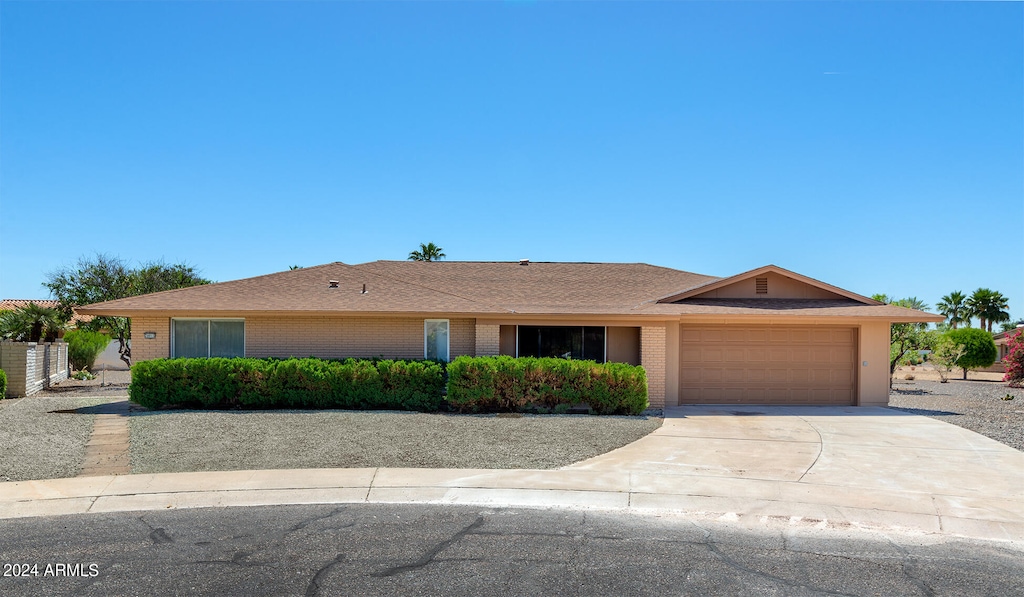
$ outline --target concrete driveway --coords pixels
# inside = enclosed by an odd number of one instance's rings
[[[885,408],[827,407],[690,406],[666,409],[664,425],[649,436],[609,453],[569,466],[573,470],[605,471],[630,470],[634,507],[679,509],[689,511],[732,512],[758,517],[786,517],[899,527],[971,535],[981,532],[995,538],[1024,540],[1024,453],[968,430],[932,419]]]
[[[862,528],[973,537],[1024,542],[1024,453],[972,432],[928,418],[883,408],[699,406],[667,409],[664,425],[649,436],[606,454],[557,470],[392,469],[387,468],[238,471],[100,476],[0,484],[0,518],[60,514],[198,507],[322,503],[422,503],[615,509],[730,520],[757,526],[780,525],[839,529]]]

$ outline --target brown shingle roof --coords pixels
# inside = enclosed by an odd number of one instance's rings
[[[903,316],[919,322],[925,314],[883,305],[867,305],[853,301],[804,301],[800,304],[757,301],[758,305],[701,303],[657,304],[657,299],[714,281],[719,278],[639,263],[568,263],[532,262],[525,266],[515,262],[439,262],[378,261],[355,265],[334,263],[234,281],[174,290],[90,305],[79,310],[96,315],[142,315],[148,313],[344,313],[377,314],[417,313],[481,315],[492,314],[660,315],[670,317],[691,313],[871,316],[880,317]],[[329,288],[329,280],[336,280],[339,288]]]

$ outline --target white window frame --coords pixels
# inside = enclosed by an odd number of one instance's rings
[[[174,322],[178,321],[239,322],[243,322],[243,352],[242,357],[245,357],[247,353],[247,334],[245,330],[245,318],[227,318],[179,317],[177,318],[171,318],[170,332],[170,350],[171,358],[176,358],[175,351],[175,327]],[[207,351],[207,358],[210,358],[212,343],[212,326],[208,326]]]
[[[446,323],[447,332],[446,335],[446,353],[447,357],[444,362],[451,362],[451,350],[450,346],[451,342],[451,327],[449,319],[424,319],[423,334],[424,359],[427,359],[428,349],[428,338],[427,325],[430,323],[438,323],[442,322]]]

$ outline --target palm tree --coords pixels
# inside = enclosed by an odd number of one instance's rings
[[[1008,299],[998,291],[993,291],[990,297],[990,301],[986,310],[987,331],[991,332],[994,323],[1006,322],[1010,320],[1010,315],[1008,311]]]
[[[948,323],[952,329],[957,329],[958,324],[965,321],[964,316],[967,314],[968,310],[965,304],[966,296],[960,291],[955,291],[942,297],[936,307],[939,312],[946,317]]]
[[[434,261],[442,259],[446,256],[442,248],[431,242],[426,244],[420,243],[420,250],[415,250],[410,253],[408,257],[409,260],[418,261]]]
[[[29,304],[16,310],[3,313],[0,317],[0,337],[17,341],[39,342],[42,338],[49,342],[55,340],[60,331],[64,327],[64,323],[59,312],[54,309],[42,307],[31,301]]]
[[[968,308],[968,319],[967,324],[970,328],[970,318],[975,317],[979,319],[981,329],[986,329],[986,313],[990,308],[990,303],[993,291],[986,288],[979,288],[972,293],[972,295],[965,301]]]
[[[991,332],[993,323],[1009,321],[1010,317],[1008,310],[1008,299],[999,292],[984,288],[979,288],[966,301],[971,316],[979,318],[981,328]]]

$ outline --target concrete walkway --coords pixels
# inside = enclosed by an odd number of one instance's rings
[[[651,435],[610,453],[558,470],[330,469],[212,472],[86,477],[0,484],[0,518],[78,513],[201,507],[319,503],[436,503],[508,506],[618,509],[740,521],[752,525],[796,525],[829,528],[861,528],[949,535],[1024,542],[1024,453],[964,429],[928,418],[880,408],[781,407],[684,407],[667,410],[665,424]]]

